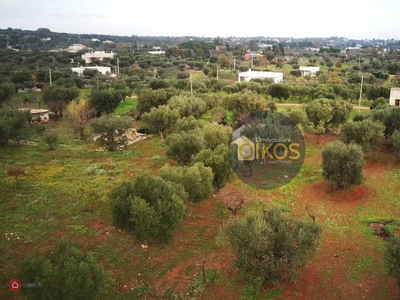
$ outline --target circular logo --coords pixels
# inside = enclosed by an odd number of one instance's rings
[[[273,189],[284,185],[291,181],[298,173],[302,167],[305,155],[305,146],[303,136],[301,131],[295,123],[288,117],[283,114],[275,112],[259,111],[248,115],[239,120],[230,137],[228,155],[230,163],[237,176],[244,182],[256,188],[265,189]]]
[[[9,286],[12,291],[17,291],[21,288],[21,284],[19,280],[14,279],[10,281]]]

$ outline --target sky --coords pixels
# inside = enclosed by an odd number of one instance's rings
[[[41,27],[48,28],[52,31],[85,34],[103,34],[125,36],[153,36],[250,37],[260,36],[305,38],[310,37],[344,37],[352,39],[400,39],[400,0],[294,0],[272,1],[265,0],[235,1],[202,0],[198,1],[178,0],[24,0],[0,0],[0,29],[19,28],[25,30],[35,30]]]

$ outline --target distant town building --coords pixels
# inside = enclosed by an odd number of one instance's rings
[[[86,49],[86,46],[85,46],[81,44],[73,44],[73,45],[68,47],[67,50],[67,51],[72,52],[76,52],[81,50]]]
[[[82,75],[84,70],[87,69],[93,69],[98,71],[104,75],[110,75],[111,73],[111,69],[110,67],[106,67],[95,66],[91,67],[79,67],[71,68],[74,73],[76,72],[80,77]]]
[[[252,71],[250,68],[249,71],[245,72],[238,73],[238,82],[247,82],[251,80],[252,79],[271,79],[276,83],[283,81],[283,73],[281,72],[276,72],[256,71]]]
[[[301,70],[302,76],[309,76],[313,77],[317,75],[316,74],[320,69],[319,67],[311,66],[300,66],[299,68],[300,72]]]
[[[398,106],[400,106],[400,88],[394,87],[395,88],[391,88],[390,95],[389,105]]]
[[[82,59],[84,59],[86,63],[90,63],[92,59],[98,59],[101,61],[105,58],[112,58],[117,54],[112,51],[110,52],[112,53],[107,53],[104,51],[92,51],[81,55]]]
[[[248,53],[244,55],[244,60],[248,61],[249,60],[253,59],[254,58],[261,57],[264,55],[257,53]]]
[[[162,52],[161,47],[155,46],[151,49],[153,49],[153,51],[148,51],[149,54],[157,54],[162,55],[160,54],[165,54],[165,51],[163,51]]]

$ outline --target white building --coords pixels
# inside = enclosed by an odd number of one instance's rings
[[[319,67],[311,66],[300,66],[299,70],[301,71],[303,77],[304,76],[312,76],[310,77],[316,76],[316,74],[320,69]]]
[[[112,58],[117,54],[112,51],[110,52],[112,53],[107,53],[104,51],[92,51],[81,55],[82,59],[84,59],[86,63],[90,63],[93,58],[99,59],[101,61],[105,58]]]
[[[73,45],[68,47],[67,51],[72,52],[76,52],[81,50],[86,49],[86,46],[85,46],[81,44],[73,44]]]
[[[238,73],[238,82],[247,82],[251,80],[252,79],[271,79],[276,83],[283,81],[283,73],[281,72],[276,72],[256,71],[252,71],[250,68],[249,71],[245,72]]]
[[[71,68],[73,72],[75,72],[80,76],[82,75],[84,70],[87,69],[94,69],[98,71],[104,75],[110,75],[111,73],[111,68],[109,67],[104,67],[94,66],[92,67],[79,67]]]
[[[400,88],[391,88],[390,95],[389,105],[398,106],[400,106]]]

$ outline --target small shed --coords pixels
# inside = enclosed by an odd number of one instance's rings
[[[283,73],[281,72],[277,72],[257,71],[252,71],[250,68],[249,71],[245,72],[238,73],[238,82],[247,82],[251,80],[252,79],[271,79],[276,83],[283,81]]]
[[[400,106],[400,88],[394,87],[395,88],[391,88],[390,95],[389,105],[398,106]]]
[[[32,117],[32,121],[35,122],[45,122],[49,120],[49,111],[45,109],[32,109],[31,108],[30,113]]]
[[[301,70],[302,76],[312,76],[310,77],[316,76],[316,74],[320,69],[319,67],[311,66],[300,66],[299,68],[300,72]]]

